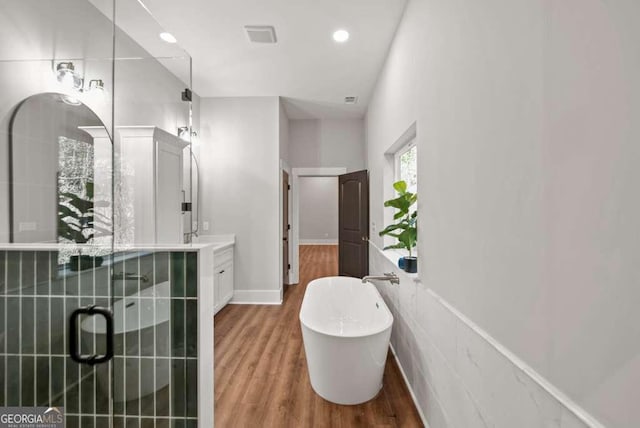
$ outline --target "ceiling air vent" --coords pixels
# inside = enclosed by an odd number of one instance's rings
[[[344,100],[345,104],[356,104],[358,100],[358,97],[356,96],[346,96]]]
[[[276,43],[277,41],[275,30],[273,26],[264,26],[248,25],[243,27],[247,34],[249,40],[254,43]]]

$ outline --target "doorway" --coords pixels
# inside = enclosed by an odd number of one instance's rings
[[[290,239],[291,251],[290,263],[291,267],[290,272],[290,284],[298,284],[300,275],[300,257],[299,253],[300,237],[300,180],[306,177],[332,177],[337,178],[338,176],[346,173],[346,168],[292,168],[291,173],[291,195],[290,202],[292,210],[291,223],[291,229],[289,235]]]
[[[300,226],[299,231],[300,245],[338,245],[338,177],[333,176],[323,177],[310,176],[299,178],[299,216]]]
[[[283,296],[286,292],[290,281],[290,268],[289,253],[290,249],[289,240],[289,232],[291,228],[289,220],[289,192],[290,188],[289,179],[289,174],[283,170],[282,173],[282,218],[283,222],[282,227],[282,258],[283,264],[282,268],[283,274]]]
[[[347,174],[346,168],[293,168],[291,176],[291,202],[292,214],[291,229],[289,234],[291,249],[290,266],[290,285],[299,283],[300,261],[300,251],[299,247],[301,243],[301,214],[300,210],[301,196],[301,180],[307,177],[332,177],[336,180],[336,186],[341,191],[336,196],[344,201],[357,200],[357,210],[352,210],[353,206],[345,204],[345,216],[341,219],[340,206],[338,206],[338,242],[341,254],[348,258],[342,259],[350,267],[342,274],[361,277],[368,273],[368,206],[369,202],[368,193],[368,174],[366,170]],[[352,227],[351,219],[357,219],[357,226]],[[356,257],[356,262],[349,262],[352,256]],[[346,180],[343,185],[339,185],[340,179]],[[341,240],[346,245],[340,245]],[[341,239],[341,234],[345,239]]]

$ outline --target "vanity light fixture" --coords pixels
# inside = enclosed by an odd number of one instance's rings
[[[56,67],[56,76],[58,81],[64,86],[69,89],[81,89],[83,85],[83,79],[76,74],[75,69],[73,62],[59,62]]]
[[[343,43],[346,42],[349,38],[349,32],[343,29],[339,29],[333,33],[333,40],[339,43]]]
[[[59,62],[55,67],[55,73],[57,81],[68,90],[75,90],[82,93],[97,91],[104,92],[105,88],[104,80],[98,79],[93,79],[89,81],[88,85],[85,89],[85,80],[77,73],[73,62],[69,61]],[[75,100],[72,96],[67,98]]]
[[[192,130],[189,134],[189,128],[188,126],[178,127],[178,137],[187,142],[195,142],[195,138],[198,136],[197,132]]]
[[[103,80],[99,79],[89,80],[89,86],[87,90],[88,91],[104,91],[104,84]]]

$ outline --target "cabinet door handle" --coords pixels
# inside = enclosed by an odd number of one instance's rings
[[[219,274],[221,274],[225,272],[225,270],[221,270],[220,272],[219,270]]]

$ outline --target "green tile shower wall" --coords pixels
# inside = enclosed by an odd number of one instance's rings
[[[68,426],[109,426],[108,391],[104,390],[100,381],[108,370],[108,365],[92,367],[77,364],[68,357],[67,343],[68,339],[67,325],[70,312],[80,306],[92,305],[109,306],[110,302],[125,299],[126,303],[142,304],[144,300],[154,299],[153,309],[156,317],[163,309],[169,311],[169,324],[165,332],[158,324],[143,330],[138,329],[115,336],[115,356],[111,364],[114,375],[113,387],[136,392],[143,379],[155,378],[156,374],[165,371],[169,373],[169,385],[139,399],[113,403],[114,426],[157,426],[195,426],[197,419],[197,343],[198,329],[197,254],[192,252],[119,253],[113,254],[113,274],[125,272],[145,279],[126,281],[126,287],[114,280],[113,288],[110,283],[110,271],[107,265],[80,272],[73,272],[57,265],[58,253],[48,251],[0,251],[0,406],[35,405],[65,406]],[[84,333],[81,340],[84,353],[104,351],[104,340]],[[170,282],[165,295],[156,290],[153,296],[141,297],[132,295],[152,286]]]

